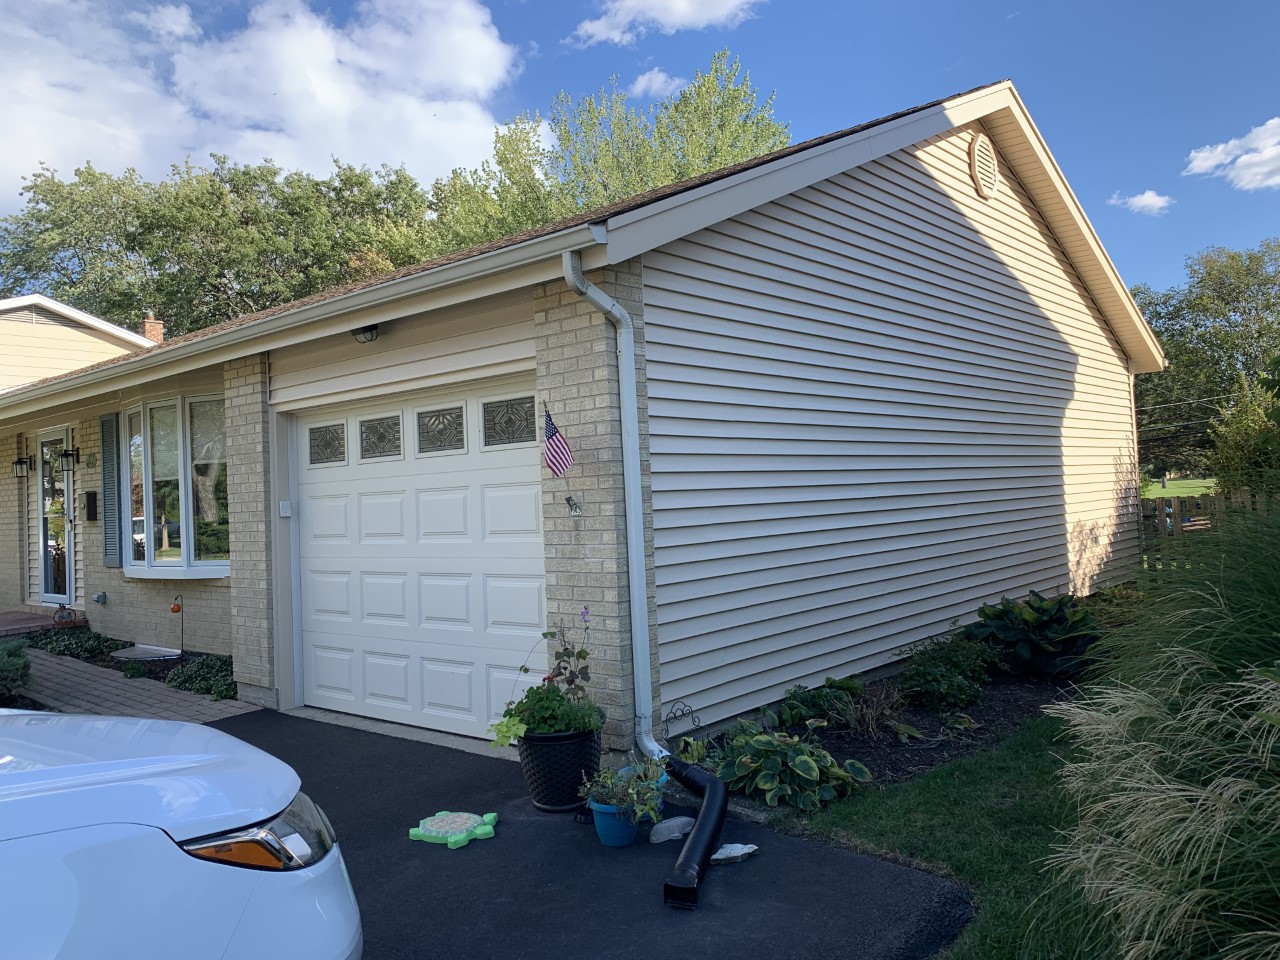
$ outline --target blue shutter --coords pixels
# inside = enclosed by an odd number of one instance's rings
[[[100,417],[100,437],[102,477],[103,564],[107,568],[122,568],[122,559],[119,479],[120,475],[118,417],[113,414]]]

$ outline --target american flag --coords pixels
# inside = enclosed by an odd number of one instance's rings
[[[573,464],[573,454],[567,442],[555,425],[549,412],[545,412],[544,434],[545,438],[544,459],[547,466],[557,478],[563,477],[567,468]]]

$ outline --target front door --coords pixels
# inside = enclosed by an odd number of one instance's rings
[[[63,473],[59,457],[67,445],[66,433],[41,436],[39,461],[40,577],[41,602],[71,604],[73,570],[72,517],[67,486],[69,475]]]

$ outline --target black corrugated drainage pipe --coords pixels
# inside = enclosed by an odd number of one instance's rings
[[[666,758],[668,770],[674,778],[689,790],[702,795],[702,802],[694,825],[686,840],[672,873],[664,884],[664,904],[689,910],[697,907],[699,886],[710,865],[710,859],[717,847],[727,810],[727,791],[724,783],[712,773],[684,762],[672,755]]]

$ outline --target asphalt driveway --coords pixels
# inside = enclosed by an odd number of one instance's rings
[[[368,959],[527,960],[649,960],[666,953],[731,956],[793,955],[813,959],[903,960],[930,956],[953,939],[972,912],[964,889],[934,876],[820,844],[782,836],[758,825],[728,820],[722,842],[756,843],[761,851],[747,862],[712,868],[702,887],[697,911],[664,907],[661,887],[680,850],[680,841],[612,849],[599,844],[592,827],[575,823],[572,816],[540,814],[530,804],[517,763],[261,710],[210,724],[274,753],[297,769],[306,791],[323,807],[336,829],[362,912]],[[495,836],[456,850],[407,839],[408,827],[441,810],[500,814]]]

